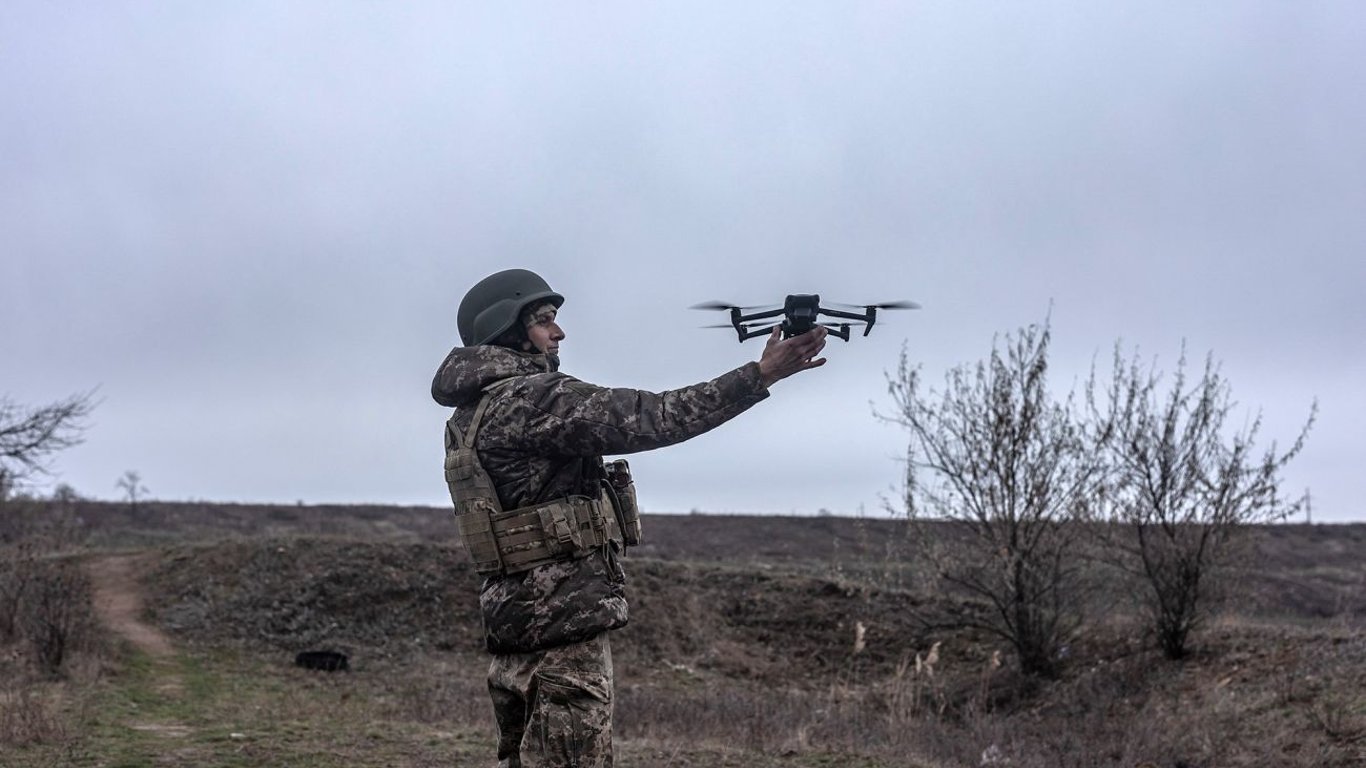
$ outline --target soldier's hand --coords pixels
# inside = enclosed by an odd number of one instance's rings
[[[827,329],[818,326],[810,331],[788,339],[781,339],[780,328],[775,327],[767,341],[759,363],[763,382],[766,388],[778,381],[801,371],[821,366],[826,362],[825,358],[816,357],[824,347],[827,334]]]

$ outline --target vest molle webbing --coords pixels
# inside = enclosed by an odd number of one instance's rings
[[[447,424],[445,474],[455,509],[460,536],[479,573],[519,573],[543,564],[584,556],[611,541],[623,544],[623,538],[614,510],[605,490],[597,497],[573,496],[504,511],[491,480],[479,462],[474,443],[482,417],[494,391],[512,380],[506,379],[485,388],[467,431],[461,435],[453,415]]]

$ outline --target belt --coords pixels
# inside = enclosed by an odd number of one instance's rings
[[[581,557],[611,541],[622,542],[622,536],[608,499],[604,497],[569,496],[539,505],[530,505],[490,516],[491,526],[505,573],[518,573],[546,563]]]

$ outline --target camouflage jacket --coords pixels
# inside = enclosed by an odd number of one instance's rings
[[[768,396],[757,363],[748,363],[713,380],[662,393],[596,386],[554,371],[544,355],[522,353],[498,346],[456,347],[445,359],[433,380],[432,395],[439,404],[455,408],[456,426],[466,431],[485,386],[508,377],[516,380],[493,392],[474,442],[482,465],[493,481],[503,509],[512,509],[575,494],[598,495],[602,456],[639,452],[678,443],[717,427]],[[585,640],[626,623],[625,574],[612,547],[584,558],[542,565],[524,573],[486,578],[480,596],[487,648],[495,654],[529,652]]]

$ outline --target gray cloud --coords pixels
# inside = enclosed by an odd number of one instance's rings
[[[1356,293],[1366,281],[1366,67],[1366,13],[1350,3],[1080,4],[777,4],[636,6],[253,4],[220,7],[107,3],[91,9],[22,1],[0,12],[0,199],[3,392],[35,402],[99,384],[102,399],[88,443],[60,457],[63,481],[105,496],[123,469],[139,468],[157,496],[188,498],[442,503],[438,409],[426,399],[427,378],[454,339],[454,309],[467,286],[491,271],[515,265],[540,270],[566,296],[566,370],[597,383],[664,389],[706,378],[757,356],[760,347],[693,327],[713,319],[684,308],[705,298],[757,303],[804,291],[852,302],[914,297],[927,309],[893,316],[869,338],[832,348],[826,369],[786,383],[757,411],[691,444],[636,458],[648,508],[795,511],[872,509],[897,480],[905,437],[869,416],[903,342],[931,374],[986,355],[993,335],[1053,315],[1057,385],[1064,388],[1120,339],[1171,366],[1184,339],[1196,357],[1213,348],[1249,410],[1263,409],[1268,437],[1290,438],[1316,396],[1323,416],[1286,485],[1313,488],[1319,518],[1360,518],[1360,459],[1363,312]]]

